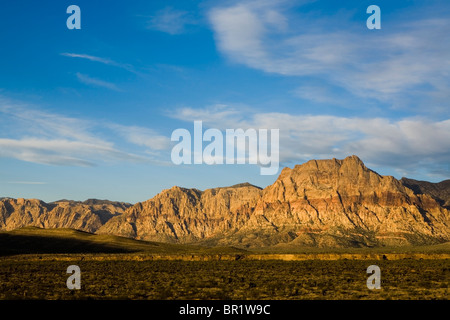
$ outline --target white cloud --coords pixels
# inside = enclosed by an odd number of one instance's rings
[[[76,75],[79,81],[85,84],[95,86],[97,87],[101,87],[116,91],[121,91],[115,84],[102,80],[90,77],[90,76],[83,74],[77,72]]]
[[[4,99],[0,99],[0,113],[2,113],[5,121],[1,126],[13,125],[9,130],[9,134],[13,133],[23,134],[25,129],[26,134],[32,136],[39,136],[45,139],[50,139],[56,136],[63,139],[85,141],[96,145],[104,142],[89,132],[92,127],[92,123],[85,120],[64,116],[57,114],[41,111],[27,106],[9,102]]]
[[[122,136],[129,142],[139,146],[144,146],[149,148],[152,150],[169,150],[171,145],[170,138],[159,134],[155,130],[143,127],[135,126],[126,126],[114,124],[109,126],[117,132]]]
[[[322,115],[296,115],[278,112],[265,113],[240,105],[215,105],[201,109],[183,108],[174,111],[171,116],[189,123],[185,128],[192,130],[193,121],[199,120],[203,121],[203,129],[216,128],[225,132],[225,129],[279,129],[280,139],[279,155],[281,163],[285,165],[297,164],[311,159],[326,158],[342,158],[352,154],[358,155],[371,166],[393,169],[404,174],[417,171],[426,172],[431,175],[439,173],[440,177],[450,174],[450,119],[435,121],[423,118],[407,118],[396,120],[384,118],[371,118]],[[38,163],[54,165],[85,166],[94,166],[104,162],[149,163],[160,165],[170,164],[168,152],[171,147],[170,138],[160,134],[154,129],[137,126],[128,126],[74,118],[37,110],[25,105],[9,102],[0,98],[0,156]],[[133,146],[137,151],[132,153],[117,147],[120,142],[127,148]]]
[[[195,21],[190,17],[188,12],[184,11],[177,10],[170,7],[167,7],[157,12],[154,16],[152,16],[148,22],[148,28],[153,29],[174,35],[184,33],[187,25],[191,24],[195,24]]]
[[[450,31],[450,20],[446,18],[424,16],[413,21],[402,19],[389,23],[389,27],[379,32],[372,32],[342,16],[338,23],[333,16],[328,20],[301,13],[293,14],[277,1],[259,3],[254,0],[211,9],[208,16],[214,33],[218,49],[231,60],[265,72],[298,77],[314,77],[322,80],[324,85],[338,86],[359,97],[370,98],[397,106],[415,105],[419,101],[432,98],[437,107],[447,103],[450,93],[447,89],[450,85],[450,42],[443,40]],[[404,16],[408,16],[408,12],[403,11]]]
[[[223,104],[215,104],[217,105],[212,105],[205,108],[199,108],[197,109],[185,107],[176,109],[175,112],[167,113],[167,116],[184,121],[188,119],[190,121],[200,120],[213,125],[213,126],[221,128],[228,127],[232,127],[241,121],[243,117],[243,109],[248,108],[240,106],[240,111],[231,106]]]
[[[91,61],[113,66],[121,68],[127,70],[131,72],[135,72],[133,66],[129,64],[125,64],[119,63],[113,60],[106,58],[99,57],[86,54],[68,53],[61,53],[62,57],[63,56],[74,58],[78,58],[85,59]]]
[[[252,112],[250,117],[244,118],[239,111],[233,108],[228,108],[226,113],[214,118],[215,107],[209,113],[206,109],[196,110],[189,108],[185,108],[179,111],[185,121],[203,120],[204,128],[234,129],[241,128],[245,130],[249,128],[260,129],[280,129],[280,162],[294,164],[317,158],[337,158],[355,154],[366,160],[372,165],[392,168],[400,172],[424,170],[428,167],[444,168],[448,173],[448,163],[450,163],[450,119],[441,121],[434,121],[418,118],[411,118],[396,120],[381,118],[346,117],[322,115],[295,115],[277,112],[267,113]],[[202,119],[201,114],[206,115]]]
[[[88,153],[93,153],[92,148],[96,145],[88,145],[83,143],[64,140],[48,140],[31,138],[29,139],[0,139],[0,157],[4,157],[18,159],[24,161],[45,164],[57,165],[80,166],[92,166],[96,165],[92,161],[82,159]]]
[[[256,61],[263,66],[265,60],[267,59],[265,49],[263,45],[262,36],[265,32],[264,22],[259,20],[259,16],[249,8],[243,5],[239,5],[234,7],[219,9],[213,9],[210,13],[210,19],[213,25],[218,43],[220,49],[234,59],[246,63],[251,63],[251,61]]]
[[[343,90],[338,94],[333,92],[328,86],[323,86],[306,84],[292,91],[294,95],[307,100],[322,104],[333,105],[337,105],[343,107],[351,107],[352,103],[351,99],[347,92],[343,92]]]
[[[164,145],[163,136],[152,136],[154,132],[150,129],[122,126],[114,124],[80,119],[42,111],[25,105],[9,101],[0,97],[0,157],[12,158],[30,162],[54,165],[79,166],[94,166],[102,162],[162,163],[147,155],[154,150],[161,150]],[[97,132],[102,132],[102,136],[107,136],[115,142],[120,142],[119,138],[126,133],[127,142],[140,146],[145,145],[147,150],[138,150],[144,155],[128,152],[120,149],[111,141],[101,137]],[[147,137],[149,141],[145,141]]]
[[[85,54],[67,53],[61,53],[62,56],[77,58],[87,59],[88,60],[98,62],[105,64],[111,64],[116,65],[116,63],[110,59],[98,57],[90,55]]]
[[[111,146],[107,143],[99,144],[94,144],[81,141],[73,141],[61,139],[25,138],[19,139],[8,139],[0,138],[0,157],[4,157],[13,158],[25,161],[43,164],[73,166],[94,166],[100,161],[122,161],[143,162],[147,161],[144,157],[120,151]]]

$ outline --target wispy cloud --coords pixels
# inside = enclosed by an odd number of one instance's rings
[[[85,120],[39,110],[28,105],[15,102],[11,102],[4,98],[0,98],[0,112],[2,115],[0,123],[4,129],[3,134],[9,133],[9,135],[19,135],[24,134],[28,136],[38,136],[44,139],[50,139],[56,137],[73,141],[84,141],[93,144],[100,144],[104,141],[90,133],[93,124],[89,121]]]
[[[30,162],[53,165],[76,166],[94,166],[104,162],[157,163],[161,162],[149,156],[147,151],[161,150],[164,143],[161,136],[153,136],[151,129],[132,127],[128,131],[126,126],[122,126],[109,123],[100,123],[85,119],[80,119],[43,111],[23,104],[12,102],[0,97],[0,157],[12,158]],[[137,154],[120,149],[116,145],[125,132],[130,132],[129,140],[137,146],[145,145],[146,149]],[[104,139],[97,133],[102,131],[104,136],[108,136],[112,139]],[[146,138],[150,139],[147,144]],[[139,135],[139,133],[148,135]]]
[[[188,12],[174,9],[171,7],[167,7],[155,13],[155,15],[150,18],[148,22],[147,28],[156,30],[167,33],[172,35],[181,34],[186,31],[186,26],[189,25],[196,24],[195,20],[191,18]]]
[[[99,57],[86,54],[70,53],[61,53],[62,57],[63,56],[74,58],[78,58],[85,59],[90,61],[97,62],[108,65],[124,69],[131,72],[135,72],[133,65],[120,63],[110,59],[106,58]]]
[[[220,128],[231,128],[235,126],[240,123],[243,119],[244,114],[243,109],[249,110],[249,108],[240,106],[240,108],[238,109],[232,106],[227,105],[223,104],[216,104],[203,108],[192,108],[186,107],[175,109],[175,111],[166,113],[169,117],[180,120],[187,121],[185,120],[191,121],[200,120],[213,125]]]
[[[15,184],[32,185],[44,185],[48,183],[44,182],[30,181],[29,181],[8,181],[7,183],[11,184]]]
[[[109,59],[99,57],[85,54],[67,53],[61,53],[62,56],[70,57],[75,58],[79,58],[86,59],[92,61],[99,62],[104,64],[113,65],[117,65],[117,63]]]
[[[73,141],[55,138],[56,139],[28,138],[20,139],[0,139],[0,157],[14,158],[25,161],[53,165],[80,166],[95,166],[99,159],[108,160],[123,160],[142,161],[145,159],[136,155],[126,153],[115,149],[110,143],[94,144],[81,141]]]
[[[156,151],[163,150],[168,150],[171,145],[170,139],[169,137],[158,134],[155,130],[143,127],[137,126],[127,126],[115,124],[112,124],[108,126],[115,131],[123,137],[129,142],[135,145],[140,146],[144,146]]]
[[[190,108],[183,108],[176,113],[178,118],[186,121],[203,120],[205,127],[219,128],[223,130],[230,128],[253,128],[280,129],[280,161],[286,164],[296,164],[314,158],[323,158],[344,157],[348,155],[355,154],[365,159],[374,166],[389,167],[400,172],[411,172],[429,170],[424,168],[440,168],[441,172],[446,172],[450,175],[448,164],[450,160],[450,120],[434,121],[422,118],[408,118],[397,120],[381,118],[346,117],[323,115],[297,115],[277,112],[265,113],[259,113],[255,110],[251,115],[246,117],[237,109],[229,107],[226,112],[217,117],[212,116],[216,111],[216,107],[197,110]]]
[[[356,154],[374,167],[391,168],[402,174],[420,172],[432,175],[438,172],[441,177],[450,175],[450,119],[436,121],[424,118],[414,117],[394,120],[380,117],[372,118],[323,115],[306,115],[277,112],[260,112],[247,106],[232,106],[219,104],[199,109],[187,107],[174,110],[170,116],[189,123],[186,128],[190,128],[194,120],[202,120],[204,128],[233,129],[262,129],[280,129],[280,161],[285,165],[297,164],[313,158],[323,158],[344,157],[351,154]],[[152,128],[122,125],[75,118],[47,112],[23,104],[11,102],[0,97],[0,157],[12,158],[42,164],[72,166],[95,166],[104,162],[149,163],[160,165],[170,164],[170,139]],[[130,152],[118,147],[119,143],[128,147],[134,146],[134,151]]]
[[[90,77],[90,76],[77,72],[76,75],[79,81],[85,84],[98,87],[101,87],[116,91],[123,91],[120,89],[113,83],[98,79]]]
[[[334,16],[329,19],[318,18],[311,14],[294,13],[284,10],[286,5],[285,1],[245,1],[211,9],[208,15],[215,37],[218,48],[230,60],[265,72],[306,79],[312,77],[321,80],[323,85],[337,86],[357,97],[365,98],[369,97],[396,107],[416,107],[425,101],[431,102],[429,109],[435,108],[441,110],[450,97],[450,79],[448,75],[450,71],[450,42],[442,41],[450,31],[450,20],[439,14],[430,17],[425,15],[413,22],[398,18],[381,32],[371,32],[343,15],[338,22]],[[409,14],[402,12],[405,17]]]

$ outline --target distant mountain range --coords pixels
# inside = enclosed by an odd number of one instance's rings
[[[450,180],[433,183],[404,178],[398,180],[390,176],[382,176],[367,168],[358,157],[352,156],[341,160],[312,160],[292,168],[284,168],[276,181],[264,189],[245,183],[229,187],[200,190],[175,187],[163,191],[151,199],[133,205],[126,203],[91,199],[83,202],[63,200],[51,203],[33,199],[21,199],[1,198],[0,203],[0,230],[10,230],[26,226],[35,226],[43,228],[70,228],[94,233],[118,235],[130,238],[175,243],[196,243],[208,245],[232,245],[246,247],[270,246],[287,243],[291,245],[325,247],[392,246],[433,244],[450,241]]]

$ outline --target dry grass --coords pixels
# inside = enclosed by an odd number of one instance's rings
[[[279,261],[275,260],[261,261],[244,260],[232,261],[186,261],[174,260],[140,261],[119,259],[115,260],[81,260],[82,256],[73,256],[66,261],[46,259],[41,260],[5,258],[0,260],[0,299],[202,299],[384,299],[448,299],[448,291],[450,260],[418,260],[410,259],[390,261],[335,260],[329,261],[312,260],[298,261]],[[66,267],[71,264],[77,264],[81,269],[82,290],[70,290],[66,288]],[[369,290],[366,286],[366,268],[372,264],[376,264],[381,268],[382,290]]]
[[[139,241],[106,235],[94,235],[73,230],[26,228],[9,232],[0,232],[0,280],[0,299],[195,299],[222,299],[245,300],[281,299],[286,300],[313,299],[449,299],[448,289],[450,274],[449,243],[425,247],[329,249],[305,248],[271,248],[249,251],[231,247],[213,248]],[[366,268],[374,263],[381,268],[381,290],[369,290],[366,286]],[[81,290],[70,290],[66,288],[67,267],[74,264],[81,268]]]

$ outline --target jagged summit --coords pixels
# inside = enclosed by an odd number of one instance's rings
[[[218,189],[237,188],[241,188],[248,187],[262,189],[261,187],[257,186],[254,185],[248,182],[243,182],[245,183],[240,183],[230,186],[221,187],[209,188],[212,189]],[[188,188],[177,186],[173,186],[169,189],[166,190],[195,190],[199,192],[204,192],[200,190],[195,188]],[[207,189],[204,191],[208,190],[210,189]]]
[[[130,206],[132,204],[117,201],[113,201],[104,199],[99,199],[91,198],[84,201],[70,200],[66,199],[62,199],[48,203],[51,204],[60,204],[64,203],[77,204],[83,204],[92,206],[95,205],[121,205],[121,204]]]
[[[350,169],[357,172],[370,171],[374,172],[367,168],[361,159],[355,155],[354,155],[341,159],[328,159],[310,160],[302,164],[295,165],[292,169],[288,167],[283,168],[280,175],[277,179],[283,178],[287,175],[292,175],[293,173],[306,172],[331,172],[340,170],[341,168],[345,168]]]
[[[237,188],[248,187],[252,187],[260,189],[262,189],[261,187],[257,186],[254,185],[247,182],[243,183],[241,183],[233,185],[227,188]]]
[[[366,167],[362,160],[358,157],[356,155],[352,155],[341,160],[336,158],[330,159],[310,160],[302,164],[295,165],[293,169],[287,167],[282,170],[280,177],[284,177],[284,175],[302,172],[328,172],[347,171],[344,173],[354,173],[371,172],[376,174],[377,173]]]
[[[306,162],[302,164],[295,165],[295,168],[303,167],[307,167],[311,166],[315,167],[319,169],[326,167],[335,166],[340,166],[344,164],[354,165],[363,167],[367,169],[364,164],[362,160],[357,156],[356,155],[352,155],[342,159],[333,158],[331,159],[319,159],[317,160],[313,159]]]
[[[351,156],[344,159],[312,160],[296,167],[283,169],[275,183],[261,190],[245,183],[245,188],[216,188],[194,193],[190,196],[176,192],[171,194],[165,193],[163,198],[158,195],[127,215],[111,219],[99,232],[119,234],[144,239],[184,242],[206,241],[212,243],[257,246],[271,245],[283,242],[292,242],[301,245],[324,246],[334,246],[420,244],[449,239],[449,213],[427,195],[418,195],[391,176],[382,176],[371,170],[356,156]]]
[[[430,185],[404,179],[400,181],[391,176],[382,176],[371,170],[355,155],[343,159],[311,160],[293,168],[284,168],[275,182],[263,189],[246,183],[203,190],[175,187],[164,190],[149,200],[132,205],[101,200],[88,200],[84,202],[58,202],[48,205],[37,200],[16,199],[4,199],[0,201],[0,229],[10,229],[31,225],[48,228],[71,228],[92,232],[118,235],[138,239],[185,243],[200,243],[256,247],[288,243],[299,245],[330,247],[432,244],[450,240],[450,214],[441,199],[449,189],[448,184]]]

